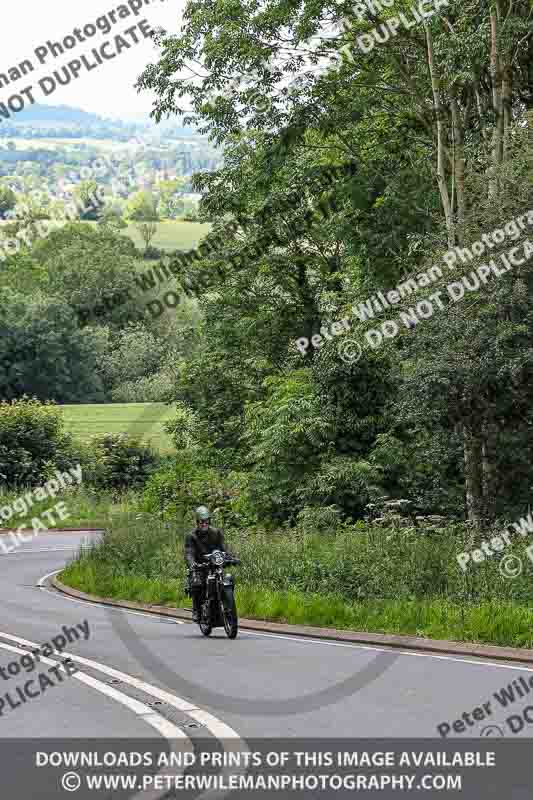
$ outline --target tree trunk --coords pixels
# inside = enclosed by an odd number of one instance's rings
[[[510,65],[506,65],[503,76],[502,91],[503,123],[503,131],[502,154],[503,161],[506,162],[509,154],[510,133],[512,118],[511,112],[512,108],[512,70]]]
[[[464,135],[463,126],[456,97],[452,95],[451,103],[453,126],[454,147],[453,160],[453,169],[455,178],[457,198],[457,221],[456,238],[459,245],[464,244],[464,231],[466,207],[465,186],[465,164]]]
[[[490,15],[491,27],[491,42],[490,67],[492,86],[492,93],[493,109],[495,118],[492,145],[492,173],[489,185],[489,198],[496,198],[498,194],[499,183],[495,173],[502,162],[503,158],[504,126],[505,122],[503,113],[502,90],[502,76],[498,51],[498,21],[496,11],[492,11]]]
[[[475,527],[482,527],[484,506],[483,497],[482,441],[479,433],[470,422],[464,422],[463,427],[464,461],[465,473],[466,507],[468,520],[474,523]]]
[[[448,233],[448,247],[453,248],[456,244],[453,215],[446,178],[445,157],[445,131],[439,86],[436,70],[432,35],[428,25],[426,23],[425,28],[428,56],[428,64],[431,80],[435,115],[437,122],[437,180]]]
[[[483,501],[484,509],[484,514],[489,523],[494,521],[496,514],[496,499],[498,491],[498,482],[496,458],[497,456],[497,427],[494,421],[488,420],[483,425],[482,462]]]

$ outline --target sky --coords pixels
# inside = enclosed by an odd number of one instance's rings
[[[54,105],[68,105],[103,115],[118,115],[122,112],[149,113],[152,108],[152,97],[150,92],[137,93],[133,86],[146,64],[157,62],[159,49],[136,28],[134,34],[123,33],[146,18],[151,27],[162,27],[173,33],[179,32],[184,0],[126,0],[122,3],[117,0],[93,0],[89,3],[70,0],[18,0],[9,4],[9,11],[0,30],[0,75],[9,76],[9,70],[29,58],[35,70],[6,86],[0,78],[0,103],[7,103],[9,99],[29,85],[36,102]],[[42,65],[34,50],[45,46],[48,40],[60,43],[77,28],[81,29],[80,35],[87,24],[95,24],[97,19],[122,6],[131,11],[130,3],[138,6],[142,1],[143,5],[137,16],[118,18],[108,34],[100,30],[85,42],[75,41],[74,47],[57,56],[42,53]],[[54,70],[59,70],[73,60],[85,55],[90,65],[98,63],[91,52],[94,47],[99,48],[109,39],[110,45],[104,50],[110,60],[102,59],[102,64],[89,71],[82,65],[78,78],[67,85],[57,85],[47,98],[38,82],[46,76],[53,76]],[[132,47],[117,54],[114,36],[121,34]],[[49,81],[44,84],[51,89],[52,85]],[[133,43],[136,37],[140,43]]]

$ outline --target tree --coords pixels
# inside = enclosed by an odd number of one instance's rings
[[[136,250],[134,243],[127,237],[115,233],[101,226],[95,228],[79,223],[73,223],[51,233],[33,246],[32,255],[40,268],[42,288],[46,293],[62,299],[70,305],[78,318],[80,326],[109,325],[113,327],[121,327],[129,321],[135,321],[143,318],[143,309],[137,301],[133,277],[137,269]]]
[[[36,292],[30,297],[7,290],[0,312],[0,396],[8,400],[21,398],[26,394],[42,400],[53,400],[63,403],[86,402],[100,402],[105,399],[101,382],[97,378],[98,353],[90,331],[80,331],[75,314],[69,305],[60,299],[48,297]]]
[[[17,202],[17,197],[13,191],[8,187],[0,184],[0,218],[5,219],[8,215],[8,213],[14,209]]]
[[[313,335],[323,319],[341,319],[354,301],[418,271],[425,255],[468,243],[475,209],[490,201],[486,222],[513,209],[507,176],[514,144],[532,106],[533,39],[530,4],[525,0],[444,6],[421,24],[400,28],[393,38],[384,22],[399,10],[410,14],[409,0],[401,0],[392,8],[342,20],[342,9],[320,1],[311,7],[300,0],[267,1],[260,11],[244,4],[225,20],[223,0],[207,5],[194,1],[180,35],[160,34],[166,57],[145,69],[138,86],[156,91],[155,118],[192,107],[191,119],[218,144],[226,144],[225,165],[215,174],[195,176],[195,187],[204,191],[203,211],[219,221],[235,216],[243,227],[227,244],[241,251],[256,244],[260,232],[275,234],[277,246],[243,263],[212,259],[233,287],[233,294],[215,283],[228,308],[224,315],[239,319],[244,329],[252,319],[254,331],[280,329],[271,305],[292,298],[293,337]],[[466,313],[447,329],[451,344],[416,333],[416,343],[425,341],[408,361],[409,374],[429,375],[428,354],[436,361],[438,378],[429,381],[435,403],[440,398],[449,412],[443,427],[452,454],[460,437],[463,463],[451,480],[463,480],[466,513],[474,524],[493,515],[492,490],[499,463],[495,456],[496,438],[516,435],[508,413],[497,423],[488,405],[475,402],[476,386],[486,398],[489,363],[479,359],[498,320],[480,304],[481,321]],[[358,169],[348,186],[335,186],[338,211],[323,225],[298,234],[306,203],[320,199],[311,188],[311,177],[328,163],[354,159]],[[528,356],[525,343],[515,331],[520,379],[515,398],[522,409]],[[510,375],[511,351],[488,349],[504,377]],[[468,376],[461,371],[461,393],[452,368],[464,352],[470,353]],[[277,288],[263,317],[255,302],[267,285]],[[513,182],[513,190],[522,203],[531,203],[531,174],[527,175],[525,187]],[[239,337],[225,329],[221,347],[226,364]],[[372,41],[374,28],[391,41],[363,48],[358,45],[361,35]],[[406,426],[398,434],[427,442],[427,430]],[[273,370],[291,366],[280,354],[275,364],[267,358],[258,362]],[[403,338],[390,346],[401,365],[406,356]],[[268,197],[262,227],[249,220]],[[531,292],[523,274],[514,278],[514,292]],[[245,348],[254,364],[258,340]],[[472,345],[457,331],[461,325],[473,335]],[[398,370],[396,390],[404,394],[402,370]],[[347,386],[345,400],[350,408],[353,387]],[[276,270],[276,259],[284,263],[285,276]],[[191,81],[201,63],[204,77]],[[290,197],[289,206],[279,204],[280,197]],[[289,93],[286,85],[300,72]],[[308,362],[323,357],[309,352]],[[531,139],[522,146],[531,153]]]
[[[150,192],[141,191],[134,194],[129,200],[126,206],[126,218],[132,221],[136,222],[140,221],[145,222],[155,222],[159,220],[159,216],[157,206],[157,202],[154,196]]]
[[[121,210],[116,206],[106,205],[99,214],[98,224],[104,228],[106,228],[113,232],[117,233],[121,230],[127,228],[127,223],[124,221]]]
[[[185,182],[181,177],[177,179],[161,181],[157,183],[156,187],[159,192],[160,196],[159,206],[160,214],[163,218],[174,218],[184,212],[184,202],[179,196],[178,191],[183,189]]]
[[[407,337],[404,346],[407,359],[400,415],[421,430],[453,430],[462,442],[464,464],[462,469],[468,518],[478,526],[493,521],[496,514],[529,502],[532,472],[524,456],[532,448],[531,415],[533,360],[530,342],[533,335],[533,319],[530,300],[533,289],[533,248],[528,254],[525,234],[513,242],[517,247],[516,258],[524,263],[506,271],[502,258],[510,248],[509,241],[491,249],[490,262],[500,266],[500,275],[492,274],[485,290],[467,291],[460,303],[449,302],[444,313],[426,322],[415,335]],[[484,175],[470,180],[469,187],[478,197],[476,206],[468,211],[463,221],[465,243],[480,241],[485,232],[503,228],[503,221],[517,219],[530,204],[527,196],[533,186],[533,152],[528,158],[528,128],[517,128],[510,142],[506,161],[492,174],[499,187],[497,197],[486,191]],[[475,286],[477,270],[489,261],[486,256],[475,256],[454,279],[460,282],[462,272],[469,287]],[[416,408],[407,400],[416,385]]]
[[[157,200],[151,193],[145,192],[138,192],[131,198],[126,207],[126,214],[128,218],[136,223],[135,227],[138,231],[145,244],[145,254],[147,254],[152,240],[157,232],[157,223],[159,219]]]
[[[19,195],[17,199],[18,201],[14,209],[5,215],[14,219],[10,224],[5,226],[4,233],[13,238],[18,236],[26,245],[31,246],[33,240],[37,237],[43,236],[47,230],[47,226],[42,222],[49,219],[49,213],[42,203],[35,199],[35,195]]]
[[[84,221],[96,221],[99,217],[103,203],[103,201],[99,195],[99,187],[96,180],[87,180],[81,182],[76,188],[74,192],[74,198],[79,211],[79,218]]]
[[[64,418],[59,408],[39,402],[36,398],[24,397],[10,402],[3,400],[0,404],[0,471],[6,484],[16,490],[22,486],[37,485],[48,478],[51,465],[63,469],[71,464],[73,460],[72,438],[64,432]],[[24,512],[26,505],[23,499],[20,511]]]
[[[157,232],[158,228],[158,224],[154,221],[155,222],[137,222],[135,226],[139,232],[145,244],[145,253],[149,251],[150,244]]]

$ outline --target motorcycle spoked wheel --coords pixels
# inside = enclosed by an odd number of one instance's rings
[[[220,608],[225,631],[228,638],[232,640],[236,638],[238,633],[238,615],[234,596],[232,593],[230,598],[226,595],[221,596],[220,604]]]
[[[204,603],[202,607],[199,624],[200,629],[203,635],[207,637],[210,636],[213,627],[211,621],[211,611],[209,603]]]

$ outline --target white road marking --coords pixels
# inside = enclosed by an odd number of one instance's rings
[[[83,672],[78,672],[70,676],[89,686],[126,707],[153,727],[163,736],[168,739],[176,738],[188,740],[186,733],[145,704],[132,698],[120,691]],[[28,651],[5,643],[0,641],[0,648],[14,652],[21,655],[28,655]],[[41,655],[39,660],[51,666],[61,666],[57,661]],[[68,657],[66,653],[58,654]],[[16,640],[17,637],[9,637]]]
[[[26,555],[30,553],[51,552],[68,552],[77,551],[81,548],[79,545],[75,547],[61,547],[39,548],[26,548],[28,549],[20,548],[17,552],[9,553],[3,553],[3,557],[11,557],[23,555]]]
[[[105,610],[104,606],[93,601],[82,600],[78,598],[73,598],[56,591],[51,591],[45,588],[45,583],[48,578],[62,571],[61,569],[49,573],[39,580],[37,586],[53,597],[84,605],[85,607],[90,606],[96,607]],[[118,607],[117,610],[126,613],[150,619],[156,618],[164,620],[170,624],[186,624],[184,621],[176,620],[171,617],[154,613],[148,613],[136,611],[129,609]]]
[[[379,652],[397,653],[399,655],[432,658],[440,660],[447,660],[483,666],[490,666],[500,668],[515,669],[523,671],[533,672],[533,667],[529,667],[489,661],[483,659],[483,656],[479,656],[478,660],[468,659],[466,657],[451,655],[440,655],[435,653],[417,652],[398,649],[392,646],[387,648],[361,644],[357,643],[347,643],[314,639],[303,637],[293,637],[282,634],[257,632],[250,629],[242,628],[242,631],[247,633],[249,637],[260,636],[297,642],[327,646],[332,646],[356,649],[361,649]]]
[[[249,748],[244,740],[230,727],[210,713],[175,695],[120,671],[97,662],[63,650],[60,655],[71,659],[117,679],[152,696],[185,713],[200,724],[206,727],[209,732],[219,739],[225,752],[248,752]],[[33,647],[39,647],[37,643],[0,631],[0,637]],[[202,794],[198,800],[225,796],[226,792],[220,792],[213,790]],[[26,652],[1,643],[0,646],[20,652]],[[246,771],[243,766],[242,770],[234,769],[233,772]],[[103,684],[107,690],[117,691]],[[226,769],[223,774],[229,774],[230,770]],[[139,702],[127,698],[134,703]],[[180,730],[181,736],[186,735]]]
[[[194,752],[191,740],[183,730],[143,703],[85,673],[79,671],[70,676],[126,707],[154,729],[164,738],[168,741],[170,750],[174,752]],[[0,648],[23,655],[27,655],[27,651],[0,641]],[[162,795],[154,790],[146,798],[146,792],[142,792],[143,800],[158,800]],[[41,655],[39,661],[52,666],[62,666],[59,662]],[[161,769],[158,774],[162,775],[166,774],[165,769]]]
[[[72,659],[101,671],[119,680],[123,680],[185,713],[200,724],[205,726],[214,736],[222,740],[221,744],[225,752],[235,752],[244,753],[249,751],[247,744],[234,730],[213,715],[172,694],[112,668],[82,657],[71,654]],[[44,585],[49,578],[63,570],[55,570],[41,578],[38,582],[38,586],[44,591],[62,600],[68,600],[85,605],[95,606],[103,610],[103,606],[89,601],[82,601],[77,598],[71,598],[63,594],[47,590]],[[228,792],[214,789],[203,793],[197,800],[216,800],[224,797]],[[245,775],[247,771],[244,766],[240,768],[226,768],[222,770],[222,774],[227,775],[243,772]],[[126,609],[119,609],[123,612],[151,618],[156,617],[169,619],[155,614],[144,614]],[[188,624],[182,621],[173,620],[178,624]],[[6,635],[0,632],[0,636]]]
[[[46,580],[52,576],[57,574],[63,570],[59,569],[51,572],[40,578],[37,585],[40,586],[44,586]]]
[[[206,727],[214,736],[225,739],[240,739],[239,735],[231,728],[208,712],[201,709],[189,702],[160,688],[96,661],[63,650],[60,655],[71,659],[119,680],[164,702],[180,711],[185,713]],[[0,637],[7,640],[37,648],[40,644],[0,631]]]
[[[480,656],[475,660],[460,656],[450,655],[441,655],[434,653],[402,650],[392,647],[383,647],[353,643],[339,642],[302,637],[296,637],[283,634],[258,632],[251,629],[241,628],[242,633],[246,634],[241,638],[264,637],[317,645],[366,650],[377,652],[395,653],[400,656],[404,656],[432,658],[439,660],[445,660],[482,666],[512,669],[522,671],[533,672],[533,667],[523,666],[489,661]],[[56,570],[40,580],[39,585],[49,577],[63,570]],[[91,605],[99,605],[96,603],[85,603]],[[146,614],[145,616],[154,616],[154,614]],[[73,599],[64,596],[64,599]],[[127,612],[128,608],[122,610]]]

